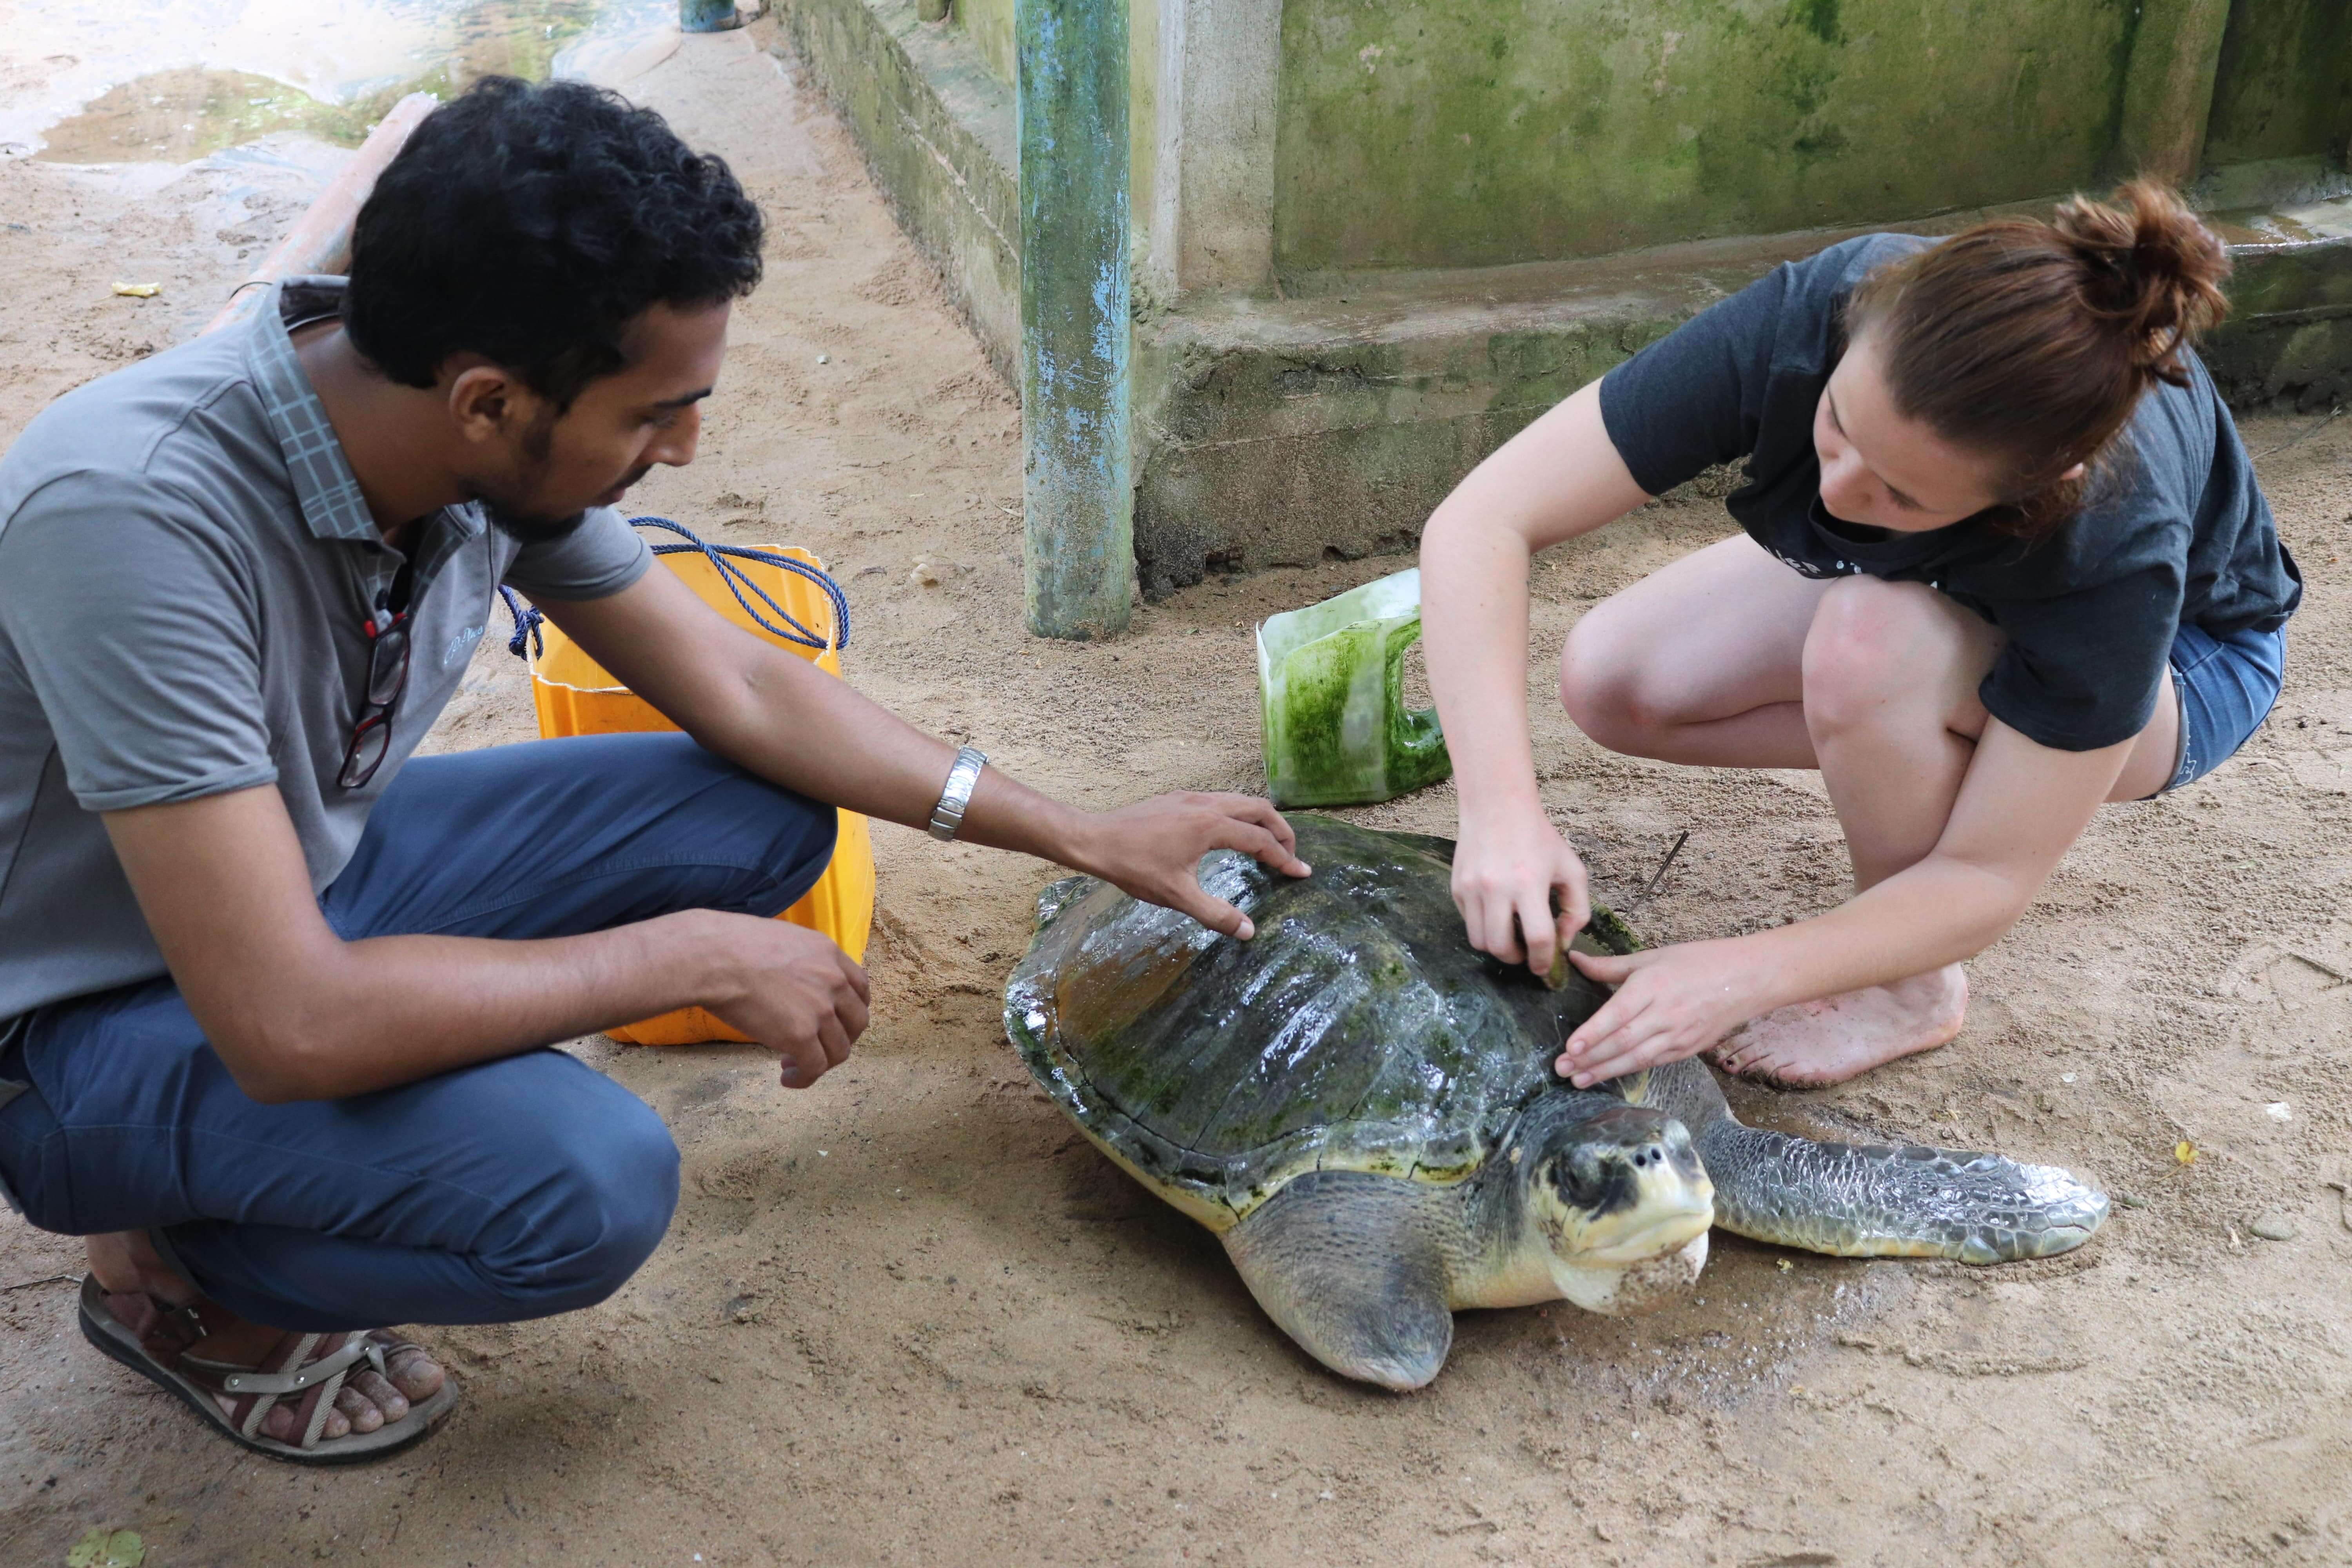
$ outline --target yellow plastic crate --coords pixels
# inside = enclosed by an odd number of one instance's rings
[[[551,622],[540,627],[541,641],[529,658],[539,731],[542,738],[676,730],[677,726],[613,677]],[[779,566],[731,557],[732,563],[771,595],[797,623],[826,637],[829,646],[820,651],[775,637],[752,620],[708,557],[693,552],[656,557],[728,619],[839,676],[842,671],[832,605],[818,585]],[[810,892],[778,917],[825,934],[855,961],[862,961],[870,933],[877,886],[867,820],[861,814],[841,809],[833,859]],[[747,1037],[698,1006],[607,1031],[615,1041],[649,1045],[680,1045],[716,1041],[743,1042]],[[765,550],[824,569],[816,556],[796,547],[761,546]]]

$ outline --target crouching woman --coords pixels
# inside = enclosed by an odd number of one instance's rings
[[[1968,995],[1961,963],[2008,929],[2103,801],[2137,800],[2188,784],[2230,757],[2264,720],[2281,688],[2284,626],[2301,590],[2231,420],[2189,341],[2223,312],[2221,248],[2173,194],[2137,183],[2110,205],[2075,198],[2048,220],[1999,219],[1943,240],[1871,235],[1779,268],[1571,395],[1479,466],[1433,515],[1422,545],[1427,662],[1461,792],[1453,890],[1476,947],[1541,970],[1587,913],[1584,868],[1543,812],[1524,711],[1528,565],[1534,552],[1599,528],[1714,464],[1744,459],[1744,482],[1727,501],[1743,531],[1679,560],[1591,609],[1561,653],[1560,700],[1586,735],[1612,751],[1696,766],[1819,769],[1848,840],[1855,895],[1826,914],[1757,933],[1577,963],[1617,994],[1567,1041],[1559,1069],[1583,1084],[1706,1050],[1727,1070],[1785,1084],[1831,1083],[1957,1035]]]

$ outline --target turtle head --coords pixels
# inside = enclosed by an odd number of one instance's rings
[[[1551,1272],[1563,1296],[1588,1310],[1620,1316],[1658,1306],[1695,1283],[1706,1258],[1706,1234],[1714,1219],[1713,1188],[1683,1123],[1655,1109],[1618,1103],[1583,1116],[1569,1115],[1541,1131],[1526,1163],[1528,1211],[1549,1248]]]

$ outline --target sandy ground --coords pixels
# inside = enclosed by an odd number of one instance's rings
[[[2018,929],[1974,964],[1978,1005],[1957,1045],[1825,1094],[1744,1097],[1752,1118],[1881,1130],[2073,1165],[2119,1195],[2109,1227],[2075,1255],[2000,1269],[1832,1260],[1720,1238],[1697,1300],[1631,1322],[1544,1309],[1465,1315],[1448,1372],[1427,1392],[1396,1398],[1329,1377],[1263,1320],[1211,1240],[1097,1157],[1029,1082],[1000,1036],[996,1001],[1048,867],[880,826],[875,1023],[853,1061],[811,1094],[784,1094],[755,1049],[572,1047],[663,1111],[685,1152],[685,1197],[668,1239],[635,1282],[593,1311],[513,1327],[431,1331],[467,1394],[453,1424],[410,1456],[348,1473],[311,1473],[240,1456],[79,1342],[69,1319],[77,1247],[0,1216],[0,1563],[54,1563],[90,1524],[139,1528],[159,1565],[888,1563],[2352,1563],[2351,1308],[2352,1051],[2351,648],[2345,596],[2352,420],[2247,422],[2280,522],[2312,581],[2278,714],[2238,763],[2177,797],[2105,811]],[[649,481],[639,501],[736,541],[803,542],[835,563],[856,606],[849,678],[920,723],[973,739],[1029,782],[1101,805],[1172,786],[1250,788],[1257,777],[1251,624],[1407,563],[1331,563],[1190,589],[1108,646],[1050,646],[1018,630],[1018,413],[867,182],[853,144],[761,29],[688,43],[634,89],[738,167],[774,223],[768,283],[744,309],[699,463]],[[64,388],[181,336],[297,205],[299,158],[261,188],[237,170],[0,163],[0,437]],[[1691,844],[1638,922],[1655,940],[1750,930],[1834,903],[1845,876],[1835,824],[1814,776],[1682,771],[1602,754],[1572,732],[1541,685],[1530,687],[1548,805],[1590,855],[1603,897],[1624,898],[1684,829]],[[1728,528],[1717,503],[1670,501],[1539,565],[1538,643],[1549,650],[1593,600]],[[474,747],[530,733],[524,674],[489,637],[440,742]],[[1447,832],[1454,801],[1443,786],[1366,816]],[[134,272],[167,285],[152,303],[110,298],[106,283]],[[2292,1240],[2254,1239],[2261,1215],[2285,1219]]]

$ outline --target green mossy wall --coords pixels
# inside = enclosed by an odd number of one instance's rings
[[[2224,36],[2205,152],[2208,165],[2308,156],[2342,160],[2352,128],[2352,0],[2236,0]]]
[[[2138,6],[2137,0],[1289,0],[1284,10],[1276,217],[1276,266],[1290,277],[1332,268],[1479,265],[1597,254],[1682,239],[1885,220],[2055,192],[2098,182],[2108,170]]]

